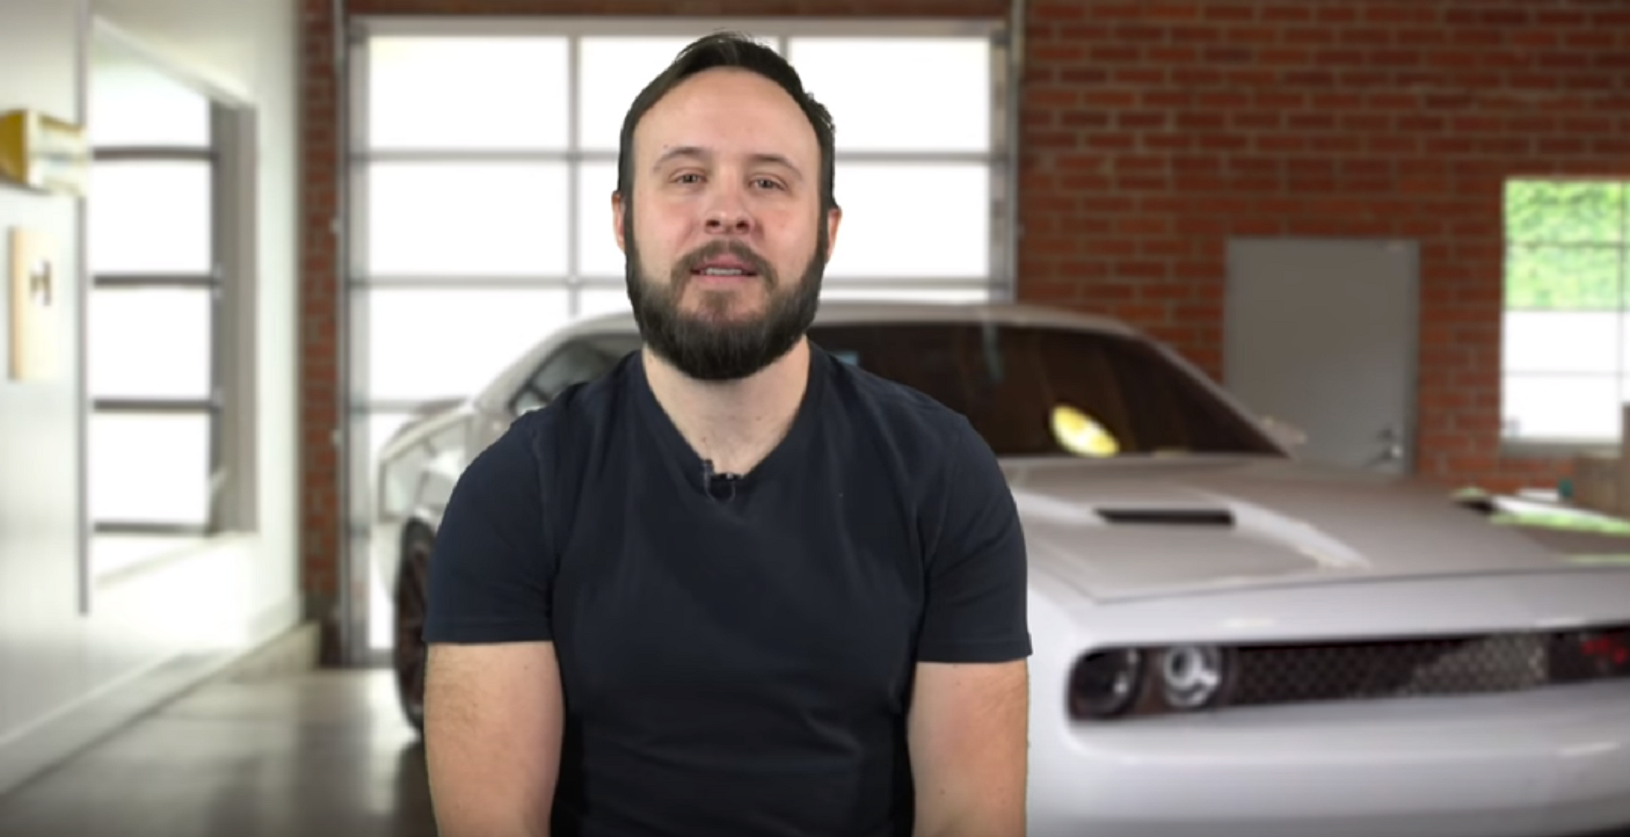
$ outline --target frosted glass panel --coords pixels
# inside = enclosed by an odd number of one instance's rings
[[[562,149],[566,146],[568,117],[568,58],[566,38],[555,37],[380,37],[369,41],[369,146],[379,150],[445,149]]]
[[[416,401],[471,395],[489,383],[502,369],[569,320],[568,289],[482,289],[376,288],[357,292],[366,294],[366,322],[358,337],[366,340],[368,355],[367,399]]]
[[[982,152],[990,150],[992,104],[991,47],[984,39],[941,39],[827,38],[805,37],[789,39],[788,56],[802,77],[807,90],[830,111],[836,126],[836,147],[841,151],[895,151]],[[887,68],[887,72],[867,72],[862,68]]]
[[[485,276],[545,275],[564,276],[567,266],[566,214],[569,209],[565,163],[375,163],[368,172],[368,272],[374,275],[405,276],[426,275],[462,278]]]
[[[1617,313],[1616,318],[1619,330],[1616,354],[1620,359],[1617,371],[1624,374],[1630,374],[1630,312]],[[1629,390],[1626,395],[1630,395]]]
[[[100,148],[138,146],[205,148],[211,144],[210,101],[205,95],[140,59],[97,42],[93,55],[87,128],[91,143]]]
[[[365,422],[368,434],[367,445],[370,455],[370,466],[377,464],[379,451],[392,436],[414,416],[410,413],[381,411],[368,413]],[[378,476],[376,468],[370,467],[369,474],[374,477]]]
[[[625,288],[594,287],[580,289],[578,305],[579,319],[595,316],[611,314],[632,314],[632,307]]]
[[[210,395],[212,352],[212,290],[204,288],[100,288],[92,290],[88,304],[88,377],[91,396],[98,398],[171,398],[204,399]]]
[[[616,187],[616,165],[612,163],[582,163],[580,167],[578,210],[579,226],[579,275],[598,278],[625,276],[625,256],[616,243],[611,196]]]
[[[94,521],[109,521],[200,525],[206,522],[208,507],[210,416],[204,413],[156,414],[94,413],[89,419],[88,484],[90,514]]]
[[[1621,315],[1615,312],[1567,311],[1507,311],[1504,318],[1503,337],[1503,367],[1508,372],[1561,373],[1593,372],[1613,374],[1619,372]]]
[[[1523,439],[1604,439],[1616,437],[1620,426],[1620,405],[1619,384],[1616,376],[1585,376],[1551,377],[1506,375],[1503,384],[1503,417],[1509,437]]]
[[[587,150],[618,150],[622,124],[635,98],[645,86],[671,63],[680,50],[703,33],[692,36],[660,37],[584,37],[580,44],[580,147]]]
[[[211,165],[205,161],[165,161],[99,162],[93,168],[90,195],[86,203],[90,271],[100,274],[208,274],[212,264],[212,190]]]
[[[827,275],[872,278],[907,277],[987,277],[990,273],[990,170],[979,164],[839,163],[836,172],[836,196],[844,214]]]
[[[990,301],[991,293],[988,288],[944,287],[902,287],[898,286],[869,288],[845,287],[823,287],[822,301],[863,302],[902,302],[925,303],[982,303]]]

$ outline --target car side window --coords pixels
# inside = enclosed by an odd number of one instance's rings
[[[609,355],[602,349],[585,340],[578,340],[564,344],[542,361],[536,371],[516,397],[513,410],[518,414],[542,407],[571,385],[589,380],[607,371],[616,359],[616,355]]]

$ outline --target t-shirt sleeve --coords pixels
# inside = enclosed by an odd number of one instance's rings
[[[926,602],[918,653],[919,661],[960,663],[1003,662],[1028,657],[1032,651],[1027,612],[1027,551],[1016,505],[1006,480],[990,447],[965,420],[958,420],[950,437],[940,484],[930,487]]]
[[[551,584],[555,560],[547,527],[540,457],[540,423],[526,415],[474,458],[455,483],[438,529],[428,571],[427,608],[424,636],[426,643],[491,643],[551,640]]]

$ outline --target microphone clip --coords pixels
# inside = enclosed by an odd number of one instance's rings
[[[709,496],[716,500],[728,500],[734,498],[736,491],[736,484],[741,478],[739,474],[718,473],[710,459],[702,459],[702,486]]]

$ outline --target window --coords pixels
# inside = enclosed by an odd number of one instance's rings
[[[568,103],[568,41],[562,37],[489,36],[463,37],[449,34],[429,36],[378,36],[369,41],[365,127],[370,151],[530,151],[563,150],[567,144],[566,121],[560,118]]]
[[[568,270],[567,223],[567,166],[559,162],[391,162],[371,165],[367,180],[366,275],[374,280],[408,277],[440,278],[458,284],[497,278],[564,277]]]
[[[878,162],[840,162],[835,171],[835,192],[843,211],[842,225],[825,274],[834,279],[862,278],[885,288],[909,282],[914,278],[957,279],[991,277],[991,174],[987,165],[970,163]]]
[[[747,30],[788,56],[837,121],[837,193],[846,221],[827,273],[825,299],[985,301],[1011,284],[1003,271],[1011,234],[1003,225],[1008,156],[1000,107],[1007,102],[998,22],[769,20],[560,18],[527,22],[393,17],[361,18],[352,61],[363,81],[352,117],[349,324],[351,485],[379,498],[374,455],[386,434],[426,402],[469,397],[551,332],[579,318],[627,310],[624,255],[615,243],[611,206],[622,122],[635,95],[690,41],[719,29]],[[896,67],[887,79],[854,74],[856,63]],[[389,641],[388,622],[374,621],[375,646]],[[370,502],[351,502],[358,515],[371,514]]]
[[[94,274],[160,276],[169,275],[208,276],[215,258],[213,236],[215,164],[211,142],[187,149],[134,149],[100,148],[93,173],[94,200],[87,202],[87,229],[92,246],[88,252],[90,269]]]
[[[1506,257],[1502,411],[1507,441],[1563,442],[1604,442],[1618,437],[1621,405],[1630,397],[1630,334],[1627,330],[1626,282],[1630,268],[1630,183],[1594,180],[1512,180],[1506,184],[1505,205]]]
[[[795,36],[789,39],[787,53],[809,90],[829,108],[839,126],[836,141],[839,152],[959,153],[986,154],[992,150],[993,99],[990,44],[985,39],[920,37],[916,38]],[[886,73],[855,72],[857,67],[889,67]]]
[[[91,285],[86,304],[86,372],[91,411],[87,419],[88,512],[92,529],[91,572],[98,576],[219,532],[252,527],[246,469],[235,467],[233,453],[244,447],[234,420],[241,381],[230,370],[241,336],[224,333],[243,280],[236,272],[232,236],[233,112],[139,56],[97,38],[93,47],[88,127],[95,154],[86,212],[87,266]]]
[[[359,332],[360,349],[366,352],[365,381],[370,397],[380,402],[414,406],[424,402],[473,394],[540,340],[569,321],[567,290],[556,287],[449,288],[436,286],[391,286],[367,290],[365,304],[357,312],[366,318],[367,330]]]

